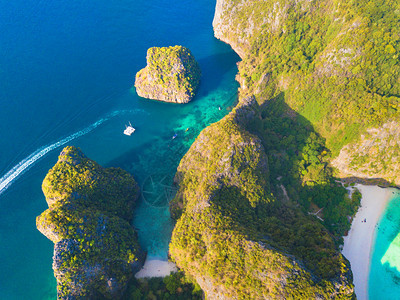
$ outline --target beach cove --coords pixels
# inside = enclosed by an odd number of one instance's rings
[[[344,237],[344,244],[342,254],[350,261],[357,298],[361,300],[366,299],[394,299],[392,298],[378,298],[369,296],[369,291],[379,289],[383,295],[387,295],[383,288],[375,285],[371,282],[370,271],[375,268],[376,260],[372,260],[373,254],[377,246],[376,241],[381,220],[387,212],[387,208],[391,201],[396,198],[399,194],[398,190],[394,188],[383,188],[376,186],[369,186],[357,184],[354,187],[358,189],[362,195],[360,207],[354,218],[348,235]]]

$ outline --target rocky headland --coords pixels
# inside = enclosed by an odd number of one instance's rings
[[[104,168],[88,158],[78,149],[74,147],[66,147],[62,151],[56,164],[48,173],[43,181],[42,188],[49,208],[36,218],[37,229],[54,243],[53,269],[57,282],[57,289],[58,299],[117,299],[121,298],[127,286],[128,282],[136,272],[140,270],[144,262],[145,254],[140,248],[135,230],[130,224],[132,220],[134,206],[139,194],[139,187],[131,175],[121,169],[115,168]]]
[[[388,185],[400,185],[400,175],[397,162],[400,157],[396,140],[398,132],[400,101],[400,84],[398,80],[400,69],[398,57],[399,50],[396,5],[393,1],[382,4],[373,0],[365,0],[363,5],[369,5],[368,9],[362,9],[362,4],[350,4],[344,1],[333,2],[326,0],[315,3],[308,1],[257,1],[249,0],[235,1],[217,0],[213,25],[215,37],[231,45],[241,58],[238,79],[241,85],[240,92],[242,96],[255,95],[261,105],[280,96],[284,101],[292,110],[291,115],[298,114],[305,118],[326,141],[326,146],[331,152],[331,160],[337,171],[336,176],[352,181]],[[383,32],[391,32],[389,36],[384,36]],[[371,40],[373,34],[376,38]]]
[[[173,46],[169,47],[153,47],[147,50],[147,66],[136,74],[135,86],[137,93],[140,97],[156,100],[175,103],[187,103],[192,100],[200,83],[201,71],[198,63],[195,59],[190,50],[182,46]]]
[[[400,86],[398,75],[400,71],[397,17],[395,3],[388,1],[382,3],[366,0],[361,3],[323,0],[317,3],[303,0],[265,1],[241,0],[237,1],[217,0],[213,24],[215,37],[231,45],[240,56],[238,80],[240,84],[238,106],[225,118],[203,130],[179,165],[176,180],[180,190],[171,204],[171,213],[177,220],[170,246],[170,253],[177,265],[197,281],[209,299],[351,299],[355,298],[352,274],[349,263],[339,250],[343,234],[350,229],[350,221],[360,205],[360,197],[350,196],[335,176],[358,176],[365,179],[378,178],[395,184],[399,183],[397,130]]]
[[[170,245],[170,255],[179,267],[196,280],[209,299],[352,299],[353,293],[352,276],[348,262],[337,250],[334,242],[328,231],[314,218],[307,217],[300,209],[278,200],[271,192],[269,163],[261,140],[245,129],[251,125],[251,118],[258,118],[260,109],[253,96],[242,100],[236,108],[222,120],[204,129],[180,163],[176,176],[176,181],[180,188],[176,197],[171,204],[171,214],[177,221]]]
[[[350,197],[344,187],[337,182],[334,166],[347,176],[378,177],[398,184],[397,164],[391,165],[399,156],[396,127],[399,121],[400,66],[396,2],[369,1],[355,2],[321,0],[317,3],[304,0],[263,1],[243,0],[237,1],[217,0],[214,27],[215,36],[231,45],[240,56],[238,80],[240,84],[238,106],[225,118],[203,130],[180,163],[175,179],[180,189],[171,204],[171,214],[176,220],[170,246],[170,256],[182,270],[199,284],[209,299],[355,299],[353,280],[349,263],[339,250],[343,234],[350,229],[350,221],[361,203],[357,197]],[[78,291],[82,295],[113,297],[123,291],[124,277],[115,276],[135,264],[140,256],[133,231],[121,229],[130,220],[101,203],[83,204],[101,198],[112,180],[97,186],[103,176],[76,176],[74,170],[82,165],[74,155],[61,154],[59,162],[62,169],[53,168],[42,186],[50,208],[38,218],[38,228],[56,244],[54,269],[59,285],[59,293],[63,298],[70,291]],[[140,97],[184,104],[192,99],[200,79],[200,70],[185,47],[176,46],[148,49],[146,67],[137,73],[135,86]],[[97,248],[110,244],[113,251],[122,245],[123,249],[110,259],[123,263],[107,265],[90,243],[85,242],[85,230],[95,237],[105,217],[123,233],[111,234],[110,243],[100,243]],[[93,274],[104,274],[95,286],[87,284],[90,295],[84,287]],[[116,265],[121,267],[114,272],[107,272]],[[379,153],[386,153],[382,164]],[[128,247],[134,255],[126,257]],[[339,156],[336,164],[332,166],[332,159]],[[122,239],[113,244],[116,236]],[[192,71],[188,77],[185,68]]]

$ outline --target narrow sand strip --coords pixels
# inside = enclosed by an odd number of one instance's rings
[[[357,184],[356,186],[362,194],[361,205],[353,221],[348,235],[344,237],[344,244],[342,254],[350,261],[357,299],[362,300],[368,299],[368,280],[370,267],[371,253],[374,240],[376,226],[389,200],[391,199],[393,190],[389,188],[381,188],[377,186],[368,186]]]
[[[142,269],[137,273],[135,275],[136,278],[155,277],[164,277],[170,275],[171,272],[176,272],[177,268],[175,264],[171,262],[153,259],[149,258],[151,259],[146,259],[145,263]]]

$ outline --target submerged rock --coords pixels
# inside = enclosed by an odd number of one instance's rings
[[[72,147],[66,147],[61,153],[55,166],[48,173],[42,186],[49,208],[38,217],[36,221],[38,230],[54,242],[53,270],[57,281],[58,299],[117,299],[122,296],[130,279],[143,265],[145,253],[140,250],[135,230],[130,224],[132,220],[134,206],[139,194],[138,185],[128,173],[120,169],[114,168],[104,168],[86,157],[79,149]]]
[[[136,74],[135,87],[139,96],[146,98],[163,101],[177,103],[186,103],[192,100],[199,85],[200,81],[201,73],[199,65],[190,51],[190,50],[182,46],[172,46],[170,47],[153,47],[147,50],[147,66]]]

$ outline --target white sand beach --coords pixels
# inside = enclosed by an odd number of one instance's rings
[[[136,278],[155,277],[164,277],[170,275],[171,272],[176,272],[177,268],[175,264],[171,262],[167,261],[153,259],[149,258],[151,259],[146,259],[145,263],[142,269],[137,273],[135,275]]]
[[[362,194],[361,205],[352,223],[351,228],[347,236],[344,237],[344,244],[342,253],[350,262],[353,273],[356,297],[360,300],[368,299],[368,279],[369,275],[372,245],[373,245],[375,234],[375,229],[380,218],[388,202],[392,196],[393,189],[387,188],[381,188],[377,186],[368,186],[357,184],[356,186]]]

